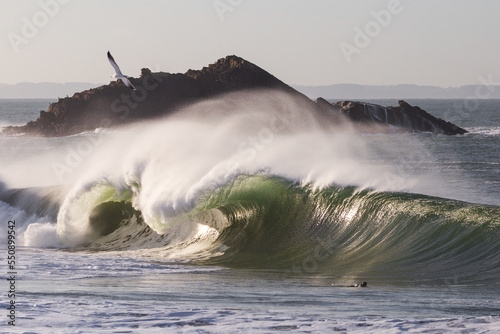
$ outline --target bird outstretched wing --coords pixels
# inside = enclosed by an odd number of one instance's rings
[[[127,77],[123,76],[124,77],[120,77],[120,78],[125,85],[130,88],[134,90],[135,90],[135,88],[131,82],[129,81]]]
[[[115,70],[116,74],[121,75],[123,75],[120,69],[116,63],[114,59],[108,50],[107,55],[108,59],[112,66]]]

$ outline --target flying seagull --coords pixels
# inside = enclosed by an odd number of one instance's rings
[[[111,77],[115,79],[121,79],[122,82],[128,87],[134,90],[135,90],[135,88],[131,82],[129,81],[127,76],[123,75],[120,69],[112,56],[108,50],[107,55],[108,59],[112,66],[115,70],[115,75],[114,73]]]

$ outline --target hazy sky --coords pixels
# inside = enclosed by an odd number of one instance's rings
[[[410,83],[422,85],[456,86],[479,83],[477,78],[492,76],[495,81],[500,81],[500,0],[227,0],[40,0],[34,1],[0,0],[0,39],[0,83],[37,82],[81,82],[108,83],[112,70],[105,55],[109,48],[125,75],[138,76],[142,67],[169,72],[184,72],[189,69],[199,69],[229,54],[235,54],[258,65],[289,84],[320,85],[339,83],[372,84],[376,85]]]

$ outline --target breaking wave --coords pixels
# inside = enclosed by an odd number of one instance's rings
[[[54,246],[76,250],[104,252],[124,252],[161,261],[189,261],[197,263],[247,267],[288,268],[292,272],[324,272],[328,274],[390,277],[394,279],[429,280],[446,277],[466,277],[473,280],[488,280],[500,275],[500,208],[411,193],[418,189],[418,176],[392,177],[386,168],[372,164],[363,138],[349,129],[327,128],[317,116],[304,110],[300,103],[283,94],[261,92],[243,100],[240,94],[198,104],[172,117],[115,131],[99,131],[93,134],[95,146],[89,155],[64,175],[65,186],[0,190],[2,220],[22,214],[20,231],[26,245],[35,247]]]

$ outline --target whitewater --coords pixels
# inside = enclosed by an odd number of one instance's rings
[[[233,93],[188,106],[167,117],[118,128],[103,129],[60,138],[38,138],[26,136],[0,136],[0,213],[3,250],[7,258],[8,221],[16,221],[17,293],[17,330],[54,333],[170,332],[356,332],[447,331],[492,332],[500,330],[500,285],[496,280],[500,274],[500,124],[498,100],[479,100],[477,111],[458,111],[459,100],[416,100],[411,103],[467,129],[471,133],[460,136],[409,133],[354,126],[342,119],[333,125],[292,96],[274,90]],[[51,100],[0,100],[0,126],[17,125],[36,119],[39,110],[46,109]],[[350,288],[350,284],[368,281],[368,288]],[[6,259],[1,278],[9,278]],[[6,296],[0,302],[4,311],[10,302]],[[372,101],[387,106],[395,101]],[[5,320],[1,331],[10,331]]]

